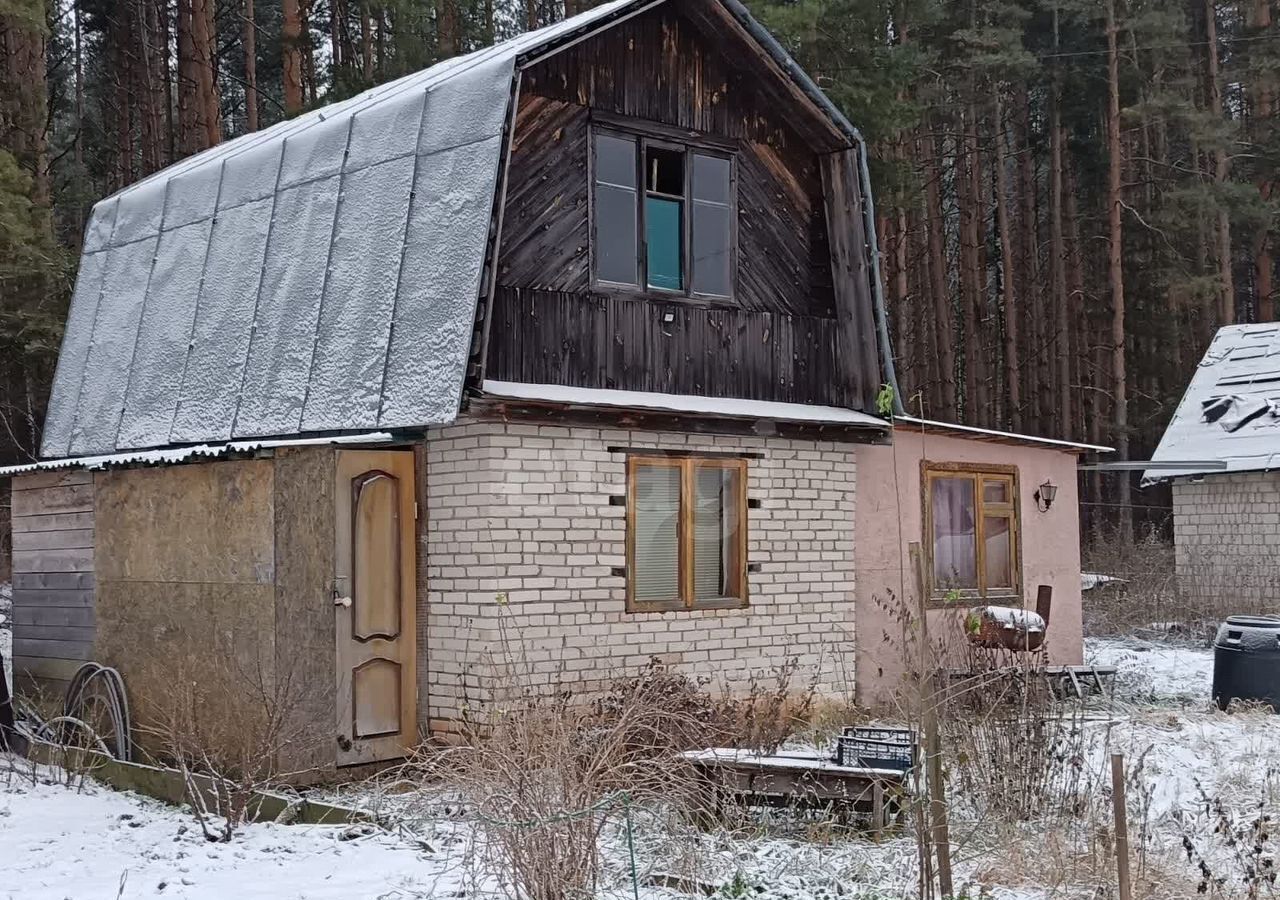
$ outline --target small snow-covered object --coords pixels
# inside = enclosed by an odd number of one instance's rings
[[[964,628],[969,641],[977,646],[992,649],[1035,650],[1042,645],[1047,625],[1044,618],[1036,612],[1027,609],[998,606],[973,607],[965,617]]]

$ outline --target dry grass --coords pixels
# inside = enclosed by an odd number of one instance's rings
[[[1230,614],[1280,614],[1280,565],[1250,556],[1235,557],[1215,552],[1185,553],[1177,560],[1173,546],[1152,529],[1127,546],[1113,534],[1096,539],[1083,549],[1083,571],[1111,576],[1121,580],[1086,591],[1083,597],[1084,630],[1090,636],[1128,635],[1200,642],[1211,639],[1218,624]]]
[[[305,773],[284,770],[281,762],[307,756],[307,725],[293,713],[298,706],[306,706],[307,687],[287,671],[268,673],[259,668],[247,670],[227,661],[219,665],[203,653],[178,655],[164,660],[170,687],[163,695],[148,695],[141,732],[160,763],[177,769],[183,777],[185,797],[206,839],[226,843],[254,814],[255,795]]]
[[[1085,765],[1086,749],[1083,705],[1055,700],[1048,684],[1035,667],[978,675],[950,699],[943,717],[944,735],[948,755],[953,762],[952,784],[980,814],[1005,821],[1042,820],[1048,811],[1068,816],[1078,816],[1097,786]]]
[[[486,702],[470,706],[451,747],[427,746],[394,776],[400,784],[412,787],[418,799],[401,806],[401,817],[422,823],[445,816],[461,817],[472,825],[473,840],[468,854],[475,883],[530,900],[564,900],[597,895],[602,880],[602,836],[628,834],[638,815],[651,827],[660,818],[665,830],[688,828],[715,808],[704,782],[682,755],[685,750],[732,745],[771,753],[815,711],[813,686],[794,688],[797,669],[793,662],[733,693],[707,691],[705,686],[654,661],[635,674],[614,679],[606,690],[584,693],[565,679],[550,689],[537,682],[515,638],[503,630],[498,662],[485,688]],[[696,862],[673,860],[670,870],[697,871]]]

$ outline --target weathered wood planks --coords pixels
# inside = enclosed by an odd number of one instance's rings
[[[495,304],[488,378],[495,380],[721,397],[734,397],[840,406],[857,399],[846,392],[840,369],[838,334],[835,320],[733,309],[706,308],[586,294],[500,288]]]
[[[16,477],[12,484],[14,673],[47,680],[67,680],[81,663],[90,658],[95,630],[94,593],[94,476],[91,472],[66,470],[33,473]]]
[[[828,154],[821,160],[828,227],[831,238],[831,264],[837,302],[837,318],[839,323],[841,368],[854,396],[865,398],[864,404],[872,403],[879,387],[879,358],[877,350],[867,239],[856,162],[856,150]]]
[[[699,1],[653,9],[531,66],[522,75],[504,211],[495,296],[489,305],[484,377],[490,379],[849,406],[873,413],[879,381],[879,363],[869,289],[869,267],[852,151],[809,111],[797,114],[794,93],[769,60],[742,56],[754,43],[746,40],[708,4]],[[733,299],[674,298],[648,292],[594,288],[591,266],[591,127],[594,120],[613,129],[632,127],[678,141],[682,134],[735,149],[736,256]]]
[[[626,22],[529,68],[522,76],[503,222],[498,284],[516,287],[583,292],[591,289],[589,159],[591,118],[609,116],[612,127],[620,127],[618,116],[715,139],[737,151],[737,270],[733,304],[745,309],[833,317],[834,304],[816,151],[778,114],[779,106],[764,106],[757,84],[710,44],[707,34],[673,8],[663,7]]]

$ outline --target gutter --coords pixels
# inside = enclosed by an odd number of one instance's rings
[[[768,53],[774,61],[828,116],[855,144],[859,161],[859,178],[864,200],[863,209],[872,273],[872,293],[878,343],[883,364],[883,375],[893,394],[893,413],[896,417],[905,415],[890,341],[882,282],[880,259],[866,143],[859,131],[811,79],[770,32],[754,18],[740,0],[719,0],[723,5]]]

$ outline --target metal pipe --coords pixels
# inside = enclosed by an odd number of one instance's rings
[[[872,292],[876,321],[877,335],[883,362],[883,373],[892,393],[893,413],[896,417],[906,415],[898,383],[888,328],[887,315],[883,293],[877,233],[866,146],[865,142],[860,141],[858,147],[859,166],[864,198],[865,230],[867,234],[872,272]]]

